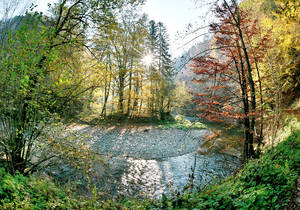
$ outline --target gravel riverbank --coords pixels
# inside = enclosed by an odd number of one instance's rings
[[[110,126],[104,127],[81,125],[75,125],[71,128],[91,136],[88,140],[94,151],[100,154],[114,156],[112,157],[119,156],[146,159],[158,159],[179,156],[197,151],[203,142],[203,138],[210,134],[210,131],[205,129],[199,130],[193,130],[187,131],[176,129],[160,129],[150,125],[138,126],[131,125],[131,126],[123,125],[125,126]]]
[[[187,131],[173,128],[161,129],[154,125],[141,125],[97,126],[73,124],[69,129],[82,133],[86,138],[88,145],[97,153],[107,157],[108,168],[104,168],[99,165],[95,165],[90,181],[98,187],[108,197],[145,197],[160,198],[163,193],[170,196],[175,192],[182,192],[184,186],[188,185],[190,181],[189,174],[194,170],[195,185],[202,188],[217,178],[224,178],[233,172],[240,164],[237,158],[224,154],[217,154],[203,155],[198,152],[202,144],[204,146],[204,138],[213,133],[207,129],[196,129]],[[64,174],[70,177],[75,175],[70,171]],[[83,182],[82,188],[84,192],[85,182]],[[77,180],[76,176],[73,180]]]

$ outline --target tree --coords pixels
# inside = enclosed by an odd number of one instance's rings
[[[143,113],[157,117],[162,117],[171,109],[171,94],[172,84],[171,80],[172,74],[172,62],[169,54],[167,34],[166,30],[162,23],[157,24],[153,21],[148,21],[147,16],[143,15],[138,15],[135,8],[130,8],[120,14],[119,21],[105,28],[107,30],[101,30],[95,35],[94,39],[93,54],[96,55],[99,66],[107,66],[98,71],[103,75],[107,75],[108,77],[103,88],[100,88],[95,91],[95,100],[99,102],[93,104],[93,107],[102,106],[102,115],[105,109],[111,114],[118,113],[122,117],[130,117],[139,116]],[[144,57],[151,54],[151,64],[145,64]],[[103,100],[97,100],[98,96],[103,97]],[[107,107],[108,103],[111,105],[110,111]],[[117,103],[117,107],[113,106]]]
[[[139,78],[144,72],[140,63],[142,59],[144,48],[144,39],[147,34],[145,27],[145,17],[136,14],[136,10],[131,8],[122,13],[118,22],[111,26],[111,30],[100,31],[95,35],[94,40],[95,46],[94,50],[105,49],[104,57],[103,58],[110,62],[106,62],[107,68],[103,69],[102,71],[110,72],[110,82],[105,84],[104,91],[108,94],[110,92],[117,93],[118,97],[117,108],[119,114],[129,116],[136,107],[137,100],[136,96],[140,89]],[[108,99],[103,101],[105,105],[108,101]],[[97,56],[103,53],[96,52]],[[111,90],[106,90],[107,85]]]
[[[152,55],[152,61],[149,67],[150,71],[149,75],[150,85],[150,96],[151,96],[148,100],[148,105],[150,109],[152,115],[158,114],[158,118],[164,119],[166,113],[170,112],[171,97],[171,93],[173,86],[172,80],[173,72],[173,66],[170,53],[169,55],[168,33],[164,25],[160,22],[156,24],[154,20],[150,20],[149,23],[149,36],[147,42],[148,53]]]
[[[157,42],[159,47],[158,48],[158,71],[160,75],[160,92],[159,90],[160,95],[159,100],[160,98],[159,105],[159,112],[160,118],[164,120],[165,116],[165,113],[169,113],[170,111],[171,98],[171,94],[170,94],[173,87],[172,81],[173,71],[172,63],[171,58],[171,54],[170,56],[169,51],[168,36],[167,31],[163,23],[159,22],[158,25],[158,38]],[[165,106],[165,97],[167,97],[167,101]]]
[[[298,38],[299,34],[300,19],[299,15],[300,1],[270,0],[255,0],[253,1],[244,1],[241,3],[241,7],[249,11],[251,17],[257,19],[261,33],[261,37],[268,33],[270,42],[268,47],[265,50],[263,59],[258,60],[257,65],[260,71],[260,75],[263,80],[262,88],[264,104],[263,103],[265,123],[264,127],[267,128],[270,142],[273,145],[279,126],[283,119],[285,107],[291,103],[299,94],[299,60],[299,49],[300,43]],[[254,38],[253,43],[257,42]]]
[[[63,0],[53,6],[53,11],[54,15],[50,17],[46,17],[39,13],[27,13],[24,19],[18,27],[14,31],[9,28],[3,32],[6,34],[2,36],[4,40],[0,50],[1,65],[0,72],[1,77],[0,81],[0,85],[3,91],[0,96],[0,101],[1,105],[0,112],[0,141],[1,153],[6,159],[8,165],[8,169],[14,174],[17,170],[21,173],[27,173],[37,168],[37,165],[49,160],[54,156],[43,157],[43,159],[33,163],[34,151],[38,153],[41,152],[35,150],[37,146],[37,140],[42,136],[43,132],[56,114],[55,111],[60,109],[65,104],[58,100],[58,94],[50,91],[53,85],[49,82],[54,73],[52,71],[58,70],[52,67],[59,59],[58,55],[63,46],[85,46],[86,38],[86,31],[90,21],[95,21],[103,26],[114,19],[114,12],[127,4],[134,3],[139,3],[139,1],[123,1],[119,0],[111,1],[101,1]],[[66,95],[67,89],[62,98],[66,101],[71,99]],[[75,95],[79,95],[83,92],[78,91]]]
[[[38,124],[43,121],[43,117],[48,111],[48,95],[42,93],[46,90],[46,85],[36,85],[46,79],[42,72],[44,69],[37,71],[37,67],[47,48],[45,42],[46,37],[41,33],[39,26],[42,16],[38,14],[30,15],[28,14],[23,24],[13,33],[8,33],[6,41],[7,45],[2,48],[0,53],[1,57],[1,75],[8,75],[5,77],[2,76],[0,85],[2,89],[0,103],[1,101],[1,149],[4,153],[9,165],[9,169],[13,172],[17,171],[24,172],[31,157],[31,152],[34,140],[38,137],[40,130]]]
[[[254,78],[254,70],[255,60],[261,59],[262,51],[264,49],[263,45],[267,38],[263,36],[260,40],[259,48],[254,51],[249,50],[251,46],[252,37],[256,36],[258,33],[256,21],[251,21],[246,11],[241,10],[235,1],[228,2],[224,0],[221,5],[217,5],[214,11],[220,22],[210,24],[210,30],[214,35],[214,47],[217,55],[213,56],[208,54],[194,59],[192,67],[195,73],[202,76],[195,82],[207,84],[202,93],[196,93],[196,101],[200,106],[202,112],[199,116],[204,117],[212,121],[223,122],[233,124],[235,120],[243,120],[245,140],[244,145],[244,160],[255,156],[254,147],[254,143],[256,132],[257,102],[256,97],[257,93]]]

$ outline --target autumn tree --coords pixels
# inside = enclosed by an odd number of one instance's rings
[[[39,13],[32,13],[29,11],[21,20],[19,26],[13,30],[9,27],[2,31],[2,43],[0,51],[1,64],[0,73],[1,77],[0,84],[2,91],[0,97],[1,108],[0,109],[0,139],[1,155],[5,158],[8,165],[8,169],[13,173],[17,171],[24,173],[28,173],[32,169],[36,169],[37,165],[49,160],[52,156],[45,157],[37,162],[33,163],[32,159],[37,153],[37,140],[42,135],[45,128],[51,123],[56,111],[63,106],[65,102],[71,99],[67,97],[68,92],[68,88],[62,88],[59,94],[50,90],[53,86],[50,82],[57,69],[53,66],[59,59],[61,49],[65,46],[75,45],[76,46],[84,46],[86,41],[85,39],[88,26],[92,21],[96,21],[104,26],[107,22],[111,22],[114,18],[114,12],[123,6],[129,3],[135,3],[138,1],[101,1],[63,0],[53,6],[53,16],[46,17]],[[56,76],[58,82],[65,80]],[[80,94],[80,91],[74,94],[71,98],[75,95]]]
[[[224,0],[221,5],[217,5],[214,11],[220,22],[210,24],[210,30],[214,35],[214,44],[212,48],[215,49],[215,54],[208,54],[194,59],[192,67],[194,72],[201,76],[195,81],[206,85],[202,93],[196,93],[196,101],[200,106],[201,113],[199,116],[207,118],[208,120],[233,124],[237,120],[243,120],[245,138],[244,143],[244,160],[255,156],[254,146],[255,140],[261,141],[260,137],[257,133],[257,93],[258,93],[254,78],[255,61],[261,59],[264,48],[262,46],[268,37],[262,37],[256,49],[251,48],[251,38],[257,35],[258,31],[256,26],[257,22],[250,20],[246,11],[241,10],[235,1],[228,2]]]
[[[103,30],[98,31],[94,36],[93,52],[98,68],[92,68],[104,77],[102,87],[97,88],[94,93],[94,102],[92,106],[97,110],[101,106],[101,115],[105,117],[108,115],[120,115],[117,117],[137,117],[143,114],[144,115],[162,118],[170,111],[173,85],[172,81],[173,71],[171,58],[168,47],[168,37],[166,29],[161,22],[157,24],[153,21],[149,21],[146,15],[138,15],[136,8],[129,8],[120,15],[118,21]],[[144,59],[148,57],[150,61]]]
[[[113,109],[115,109],[118,114],[125,116],[131,116],[137,107],[141,86],[141,78],[145,72],[141,63],[144,52],[144,40],[147,34],[145,26],[145,17],[137,15],[135,8],[130,8],[120,14],[119,21],[104,30],[100,30],[94,37],[94,51],[96,55],[98,64],[106,67],[98,71],[108,76],[103,87],[96,90],[95,94],[103,94],[99,92],[104,92],[104,96],[102,112],[106,113],[108,102],[111,106],[109,114],[113,114]],[[113,106],[116,99],[118,107]],[[102,56],[103,59],[98,59]]]
[[[259,67],[261,76],[263,79],[262,91],[264,96],[264,107],[265,129],[269,131],[266,133],[270,144],[274,144],[276,134],[281,122],[282,122],[286,106],[290,104],[299,94],[299,49],[300,43],[298,38],[299,36],[300,19],[299,15],[300,1],[271,0],[255,0],[251,1],[244,1],[241,3],[241,7],[249,11],[251,17],[257,19],[257,23],[263,36],[268,33],[271,45],[264,50],[264,58],[257,62],[257,66]],[[256,41],[254,38],[254,44]]]

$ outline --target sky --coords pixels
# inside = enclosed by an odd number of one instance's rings
[[[142,8],[143,12],[148,14],[150,19],[152,19],[158,22],[163,22],[167,29],[169,34],[170,40],[170,50],[173,58],[181,55],[183,51],[188,49],[194,42],[188,45],[182,46],[185,43],[194,38],[190,36],[183,39],[180,37],[184,36],[186,29],[189,24],[195,27],[203,20],[203,16],[205,16],[205,10],[202,5],[196,5],[194,0],[147,0],[145,4]],[[37,10],[45,12],[47,9],[47,4],[53,2],[58,2],[54,0],[36,0],[36,4],[38,5]]]
[[[180,56],[183,51],[188,49],[192,45],[189,45],[182,47],[187,41],[193,38],[191,37],[187,37],[184,39],[181,38],[183,37],[189,25],[196,27],[202,20],[201,16],[203,16],[205,11],[197,5],[195,3],[193,0],[147,0],[147,1],[143,8],[143,11],[148,14],[150,19],[154,19],[157,22],[163,22],[169,32],[171,52],[173,57]]]

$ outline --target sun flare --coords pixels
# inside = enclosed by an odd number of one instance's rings
[[[145,55],[143,59],[142,58],[142,62],[147,66],[150,66],[153,60],[152,55],[150,54],[146,55]]]

